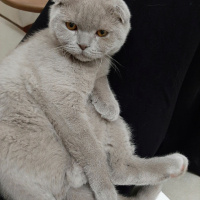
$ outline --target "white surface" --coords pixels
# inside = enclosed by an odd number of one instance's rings
[[[200,177],[193,174],[187,172],[184,176],[178,178],[172,179],[166,182],[163,187],[162,191],[171,199],[169,200],[200,200]]]
[[[12,24],[0,17],[0,62],[1,62],[3,58],[9,54],[19,43],[22,39],[24,37],[25,33]]]
[[[157,198],[156,200],[170,200],[162,191]]]
[[[9,19],[22,27],[24,27],[28,25],[33,23],[37,18],[39,14],[37,13],[33,13],[19,10],[11,7],[1,2],[0,3],[0,13]]]

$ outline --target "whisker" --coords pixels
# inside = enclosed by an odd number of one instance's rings
[[[96,65],[98,64],[97,59],[93,60],[95,61]],[[98,66],[98,68],[99,68],[99,67]]]
[[[122,78],[120,71],[115,63],[111,60],[109,61],[111,61],[110,64],[111,68],[113,68],[117,75],[121,78]],[[108,60],[110,58],[106,58],[106,57],[104,58]]]
[[[65,45],[63,45],[59,46],[48,50],[50,51],[62,49]]]
[[[122,78],[121,73],[118,67],[112,62],[111,61],[111,66],[115,71],[120,78]]]
[[[107,53],[106,56],[107,56],[113,61],[122,67],[125,67],[115,59],[109,55]]]
[[[99,66],[99,68],[100,68],[102,64],[102,58]]]

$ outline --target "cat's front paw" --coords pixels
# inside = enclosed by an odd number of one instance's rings
[[[184,155],[177,153],[167,156],[169,160],[168,159],[170,166],[168,170],[169,176],[172,178],[174,178],[184,174],[187,171],[188,167],[188,160]]]
[[[116,100],[108,103],[104,102],[103,100],[99,98],[94,95],[92,95],[91,100],[92,98],[92,103],[94,106],[96,110],[101,116],[103,118],[110,121],[114,121],[118,119],[120,112],[119,104],[118,104]]]
[[[112,105],[104,104],[103,108],[100,108],[101,117],[110,121],[114,121],[118,119],[120,111],[118,106],[116,105]]]

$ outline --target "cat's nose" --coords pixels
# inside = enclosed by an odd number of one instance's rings
[[[78,44],[81,49],[84,50],[87,48],[88,48],[88,46],[83,44]]]

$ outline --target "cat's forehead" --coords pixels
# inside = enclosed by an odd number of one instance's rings
[[[108,2],[108,0],[107,1],[107,2],[103,0],[99,1],[100,0],[82,0],[81,3],[77,0],[71,5],[65,8],[66,12],[66,17],[70,18],[68,19],[78,24],[80,28],[85,29],[95,29],[100,27],[101,26],[105,26],[105,25],[109,26],[114,20],[110,11],[112,6]]]

